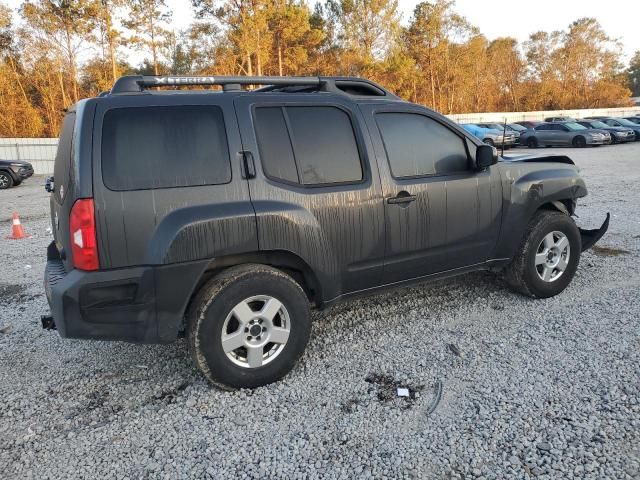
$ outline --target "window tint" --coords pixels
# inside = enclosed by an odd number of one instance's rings
[[[102,137],[102,171],[105,185],[112,190],[129,190],[206,185],[226,183],[231,180],[230,159],[222,111],[219,107],[207,106],[171,106],[167,107],[121,108],[108,111],[104,118]]]
[[[255,126],[259,149],[263,167],[266,175],[273,178],[282,179],[290,182],[299,183],[299,180],[292,147],[285,120],[282,107],[269,107],[267,108],[257,108],[255,112]]]
[[[434,120],[423,115],[406,113],[379,113],[377,117],[377,121],[387,154],[392,173],[395,178],[460,172],[468,169],[468,155],[463,139],[445,126]]]
[[[56,154],[53,173],[55,184],[61,186],[54,190],[54,198],[57,198],[58,203],[62,203],[64,199],[64,194],[69,188],[73,174],[72,161],[73,149],[73,137],[76,117],[75,113],[71,112],[66,114],[64,118],[57,149]]]
[[[267,176],[306,185],[337,183],[360,181],[363,177],[360,157],[351,121],[347,113],[338,108],[318,106],[302,107],[258,107],[255,113],[255,128],[263,167]]]

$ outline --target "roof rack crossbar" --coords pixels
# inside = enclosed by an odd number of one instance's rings
[[[283,77],[261,76],[153,76],[134,75],[120,77],[115,83],[111,90],[111,94],[130,93],[139,93],[150,87],[177,86],[206,86],[219,85],[223,86],[227,85],[231,86],[240,85],[278,85],[283,86],[320,85],[322,82],[319,77]]]

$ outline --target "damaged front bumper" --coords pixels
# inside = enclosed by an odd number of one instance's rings
[[[582,242],[582,252],[586,251],[598,242],[606,232],[608,230],[610,218],[610,214],[607,212],[606,218],[600,228],[588,230],[579,228],[580,233]]]

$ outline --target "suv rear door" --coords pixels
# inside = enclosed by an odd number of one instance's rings
[[[315,274],[324,290],[320,296],[327,302],[342,294],[379,286],[384,254],[384,229],[382,196],[375,161],[370,161],[372,148],[359,110],[347,99],[338,95],[318,94],[285,94],[275,93],[247,94],[236,97],[235,104],[246,158],[255,168],[255,177],[249,180],[250,193],[256,214],[260,251],[284,251],[303,260]]]
[[[141,265],[174,264],[258,250],[255,219],[246,179],[242,178],[238,152],[242,150],[232,98],[223,93],[168,93],[164,94],[115,95],[98,99],[93,140],[95,208],[101,269]]]
[[[499,174],[495,165],[479,173],[472,168],[476,146],[459,131],[439,116],[416,105],[391,105],[371,104],[361,106],[367,120],[376,152],[385,200],[386,250],[383,278],[385,283],[392,283],[482,263],[488,259],[493,251],[500,225],[499,217],[501,201]]]

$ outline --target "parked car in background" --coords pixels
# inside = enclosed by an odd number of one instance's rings
[[[626,127],[617,127],[611,126],[599,120],[593,120],[583,119],[576,122],[585,127],[610,134],[612,143],[622,143],[631,141],[635,141],[635,134],[634,130]]]
[[[626,117],[622,117],[625,119],[634,123],[639,124],[640,124],[640,115],[636,115],[638,116]]]
[[[508,126],[510,128],[514,131],[516,131],[520,133],[520,134],[527,130],[527,127],[524,126],[516,123],[509,123]]]
[[[487,144],[498,147],[510,148],[515,145],[516,141],[515,135],[511,133],[504,134],[503,130],[482,127],[477,124],[461,124],[461,127]]]
[[[493,129],[503,133],[510,134],[514,135],[515,139],[514,145],[519,144],[520,135],[520,131],[513,128],[508,125],[496,123],[478,123],[477,125],[483,128]],[[525,131],[524,127],[522,127]]]
[[[28,162],[17,160],[0,160],[0,189],[7,189],[18,185],[23,181],[33,175],[34,171],[32,165]]]
[[[575,121],[575,119],[571,117],[565,116],[558,116],[556,117],[549,117],[544,119],[544,122],[571,122]]]
[[[610,117],[585,117],[588,119],[592,119],[599,120],[608,125],[614,127],[625,127],[634,130],[635,134],[635,141],[640,140],[640,125],[633,122],[624,118]]]
[[[602,145],[611,142],[610,135],[602,132],[593,131],[575,122],[555,122],[553,123],[543,123],[537,126],[533,129],[528,130],[521,135],[521,143],[530,148],[536,148],[540,146],[572,146],[581,148],[590,145]]]
[[[526,128],[526,129],[530,129],[534,128],[542,123],[541,121],[522,121],[518,122],[514,122],[514,123],[522,126]]]

